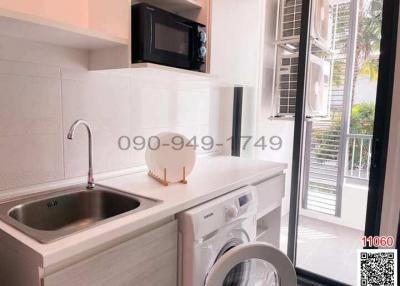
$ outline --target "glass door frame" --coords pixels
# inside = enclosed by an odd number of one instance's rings
[[[366,237],[379,235],[381,219],[388,148],[390,121],[394,80],[399,7],[399,0],[383,0],[382,23],[382,35],[380,48],[379,71],[377,90],[378,96],[376,102],[370,173],[365,232]],[[305,129],[305,98],[307,78],[307,70],[310,48],[310,22],[312,10],[312,0],[303,0],[299,52],[299,56],[294,133],[291,188],[287,255],[296,267],[297,242],[300,198],[303,179],[303,168]],[[342,283],[306,270],[295,267],[299,281],[309,285],[347,285]]]

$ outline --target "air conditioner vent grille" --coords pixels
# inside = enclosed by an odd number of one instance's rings
[[[299,37],[300,33],[301,25],[301,16],[302,4],[302,0],[284,0],[283,7],[283,14],[280,18],[284,21],[281,24],[281,40],[289,39]]]
[[[281,62],[279,70],[279,82],[278,86],[279,108],[278,115],[293,115],[295,112],[296,99],[297,81],[298,61],[298,57],[291,55],[282,55]]]

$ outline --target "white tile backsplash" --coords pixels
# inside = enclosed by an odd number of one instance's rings
[[[71,178],[84,175],[87,171],[88,154],[87,141],[87,133],[85,129],[81,127],[73,141],[66,139],[69,128],[76,119],[83,119],[89,122],[93,130],[94,150],[94,168],[96,172],[106,172],[129,168],[131,165],[131,154],[120,150],[117,143],[120,136],[131,134],[130,86],[129,78],[102,73],[90,72],[83,76],[81,80],[62,79],[62,94],[64,137],[65,163],[65,174],[66,178]],[[78,75],[83,73],[79,72]]]
[[[144,151],[131,149],[127,151],[119,150],[118,139],[122,136],[134,137],[140,135],[146,138],[157,133],[170,130],[182,133],[188,137],[210,135],[218,137],[220,124],[217,119],[221,101],[215,99],[220,95],[217,88],[210,86],[207,82],[193,79],[189,82],[166,74],[162,76],[156,71],[146,70],[128,73],[120,73],[111,71],[87,72],[87,52],[73,49],[69,49],[0,36],[0,190],[19,188],[48,182],[85,176],[87,172],[87,137],[85,128],[79,128],[73,141],[65,139],[69,128],[76,119],[86,119],[91,125],[93,130],[94,146],[94,170],[96,174],[126,169],[144,165]]]
[[[166,88],[158,88],[156,85],[152,87],[141,87],[136,84],[132,86],[131,110],[133,111],[133,122],[134,127],[147,129],[166,128],[170,125],[170,112],[173,105],[170,101],[173,92]]]
[[[7,136],[24,135],[28,137],[34,134],[60,134],[61,130],[61,106],[60,79],[21,75],[14,75],[0,74],[0,89],[1,93],[0,100],[0,136]]]
[[[60,68],[56,66],[45,65],[41,65],[33,63],[11,60],[0,60],[0,74],[12,75],[25,76],[40,77],[55,78],[60,79]]]
[[[53,181],[64,179],[62,137],[56,134],[49,135],[34,135],[0,136],[0,190],[9,189]]]

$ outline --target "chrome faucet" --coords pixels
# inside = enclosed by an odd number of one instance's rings
[[[92,135],[90,124],[83,120],[76,120],[71,127],[67,136],[68,139],[72,140],[76,129],[79,125],[84,125],[86,128],[88,133],[89,153],[89,167],[88,176],[87,189],[94,189],[95,187],[93,172],[92,158],[93,156]]]

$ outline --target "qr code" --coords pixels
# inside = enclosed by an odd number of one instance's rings
[[[398,286],[397,282],[397,273],[398,269],[397,262],[397,249],[372,249],[370,250],[359,250],[358,253],[358,278],[359,285],[364,286]]]

